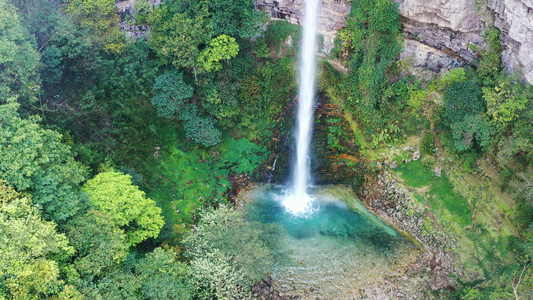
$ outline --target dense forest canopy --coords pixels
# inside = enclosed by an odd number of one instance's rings
[[[253,0],[169,0],[157,6],[146,0],[136,1],[133,14],[121,20],[113,0],[0,0],[0,241],[0,299],[250,299],[250,287],[266,276],[282,255],[271,235],[276,231],[274,227],[249,221],[242,212],[233,208],[235,193],[252,181],[269,180],[274,157],[285,148],[286,138],[292,131],[296,89],[296,64],[300,27],[287,22],[270,20],[266,13],[255,9]],[[437,148],[457,160],[465,172],[478,172],[478,162],[487,161],[499,172],[501,190],[513,196],[519,209],[510,212],[520,233],[511,235],[495,261],[482,266],[486,273],[496,273],[482,286],[460,285],[444,292],[452,299],[509,299],[533,286],[530,266],[533,253],[532,199],[533,191],[533,88],[502,70],[500,34],[493,26],[486,33],[487,49],[476,49],[479,59],[475,64],[424,80],[408,74],[406,63],[398,59],[403,47],[398,5],[388,0],[354,0],[345,27],[339,31],[335,48],[320,64],[319,95],[338,106],[343,117],[349,120],[350,130],[340,127],[340,118],[328,120],[326,148],[342,159],[341,151],[370,156],[356,164],[346,159],[342,167],[357,167],[361,171],[347,180],[357,191],[372,183],[378,172],[374,153],[423,132],[419,149],[429,159],[417,165],[400,166],[415,175],[428,171]],[[445,195],[441,204],[450,215],[446,221],[489,235],[487,227],[473,213],[475,205],[458,196],[451,177],[405,178],[406,184],[430,181],[429,194]],[[139,39],[127,38],[117,25],[120,21],[148,29]],[[334,67],[332,60],[348,67],[346,72]]]

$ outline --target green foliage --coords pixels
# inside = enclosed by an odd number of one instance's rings
[[[444,105],[442,97],[443,92],[453,83],[461,83],[467,81],[465,70],[462,68],[457,68],[449,71],[444,74],[438,79],[430,81],[427,87],[420,87],[414,84],[408,87],[408,91],[407,104],[413,117],[423,117],[429,120],[431,124],[434,120],[435,113],[441,110]]]
[[[250,38],[255,36],[260,31],[260,27],[267,21],[265,13],[254,10],[254,4],[252,0],[209,0],[208,3],[209,10],[212,14],[210,23],[214,31],[215,35],[225,34],[233,36],[239,36],[243,38]]]
[[[159,202],[168,207],[167,211],[171,211],[172,215],[165,215],[167,223],[163,233],[169,238],[175,235],[181,234],[186,230],[185,225],[192,223],[196,211],[207,204],[212,204],[218,201],[223,201],[222,194],[227,191],[230,185],[225,176],[227,173],[222,170],[213,167],[210,161],[200,162],[199,154],[194,152],[188,153],[177,148],[173,148],[162,155],[157,172],[165,179],[156,178],[158,187],[154,196]]]
[[[154,201],[145,197],[145,193],[141,191],[131,183],[131,176],[113,171],[107,171],[97,175],[92,179],[86,182],[83,189],[90,197],[90,203],[97,209],[108,215],[116,226],[118,226],[125,231],[127,244],[133,246],[149,238],[156,238],[164,222],[160,214],[162,210],[155,205]]]
[[[57,222],[62,222],[74,215],[84,206],[84,199],[78,191],[78,184],[85,179],[85,169],[75,161],[69,147],[61,143],[62,136],[57,132],[42,128],[37,122],[39,118],[21,119],[17,113],[17,104],[0,105],[0,177],[6,180],[19,191],[26,191],[33,194],[33,202],[42,206],[44,216]]]
[[[196,77],[199,67],[208,72],[219,71],[222,66],[219,61],[233,58],[239,50],[239,46],[233,37],[250,38],[258,35],[263,25],[267,20],[266,15],[262,12],[256,11],[251,0],[240,1],[234,0],[225,0],[195,1],[185,0],[183,1],[167,1],[148,16],[148,22],[151,26],[150,44],[164,63],[171,63],[179,68],[188,68],[194,72]]]
[[[260,39],[256,39],[255,43],[253,45],[253,52],[256,57],[261,58],[269,58],[270,56],[270,50],[267,45],[264,38],[258,38]]]
[[[53,31],[41,47],[42,51],[41,60],[43,64],[42,76],[44,85],[43,87],[47,94],[42,95],[43,104],[48,104],[46,100],[58,101],[63,100],[65,96],[71,96],[69,92],[73,92],[72,98],[79,101],[82,95],[87,92],[81,88],[86,84],[93,86],[95,77],[102,76],[104,72],[100,72],[99,68],[102,61],[102,55],[109,55],[103,50],[104,46],[100,40],[101,36],[95,36],[89,28],[81,26],[72,18],[62,15],[57,12],[53,12],[56,16],[56,20],[49,25]],[[56,98],[61,95],[60,99]]]
[[[124,42],[125,38],[117,25],[119,18],[114,0],[69,0],[67,3],[67,7],[66,12],[73,17],[76,23],[85,28],[89,29],[91,33],[89,36],[91,40],[90,42],[100,47],[107,52],[112,52],[116,53],[121,51],[124,46]]]
[[[496,158],[498,162],[501,166],[506,166],[515,158],[517,154],[522,153],[531,153],[533,150],[533,144],[530,139],[527,138],[516,133],[511,134],[513,135],[503,137],[499,140],[495,150],[496,152]]]
[[[125,260],[128,253],[128,245],[124,231],[119,228],[111,217],[102,211],[90,210],[85,214],[74,219],[68,223],[66,230],[69,240],[76,250],[73,265],[81,276],[91,278],[94,276],[101,276],[107,273]]]
[[[409,97],[407,103],[410,108],[413,115],[426,115],[428,111],[432,113],[433,107],[433,95],[430,90],[413,88],[410,90]]]
[[[452,84],[455,83],[462,83],[467,81],[466,73],[464,69],[465,68],[457,68],[449,71],[442,75],[435,83],[435,88],[431,88],[433,89],[442,92]]]
[[[514,295],[513,295],[511,291],[506,291],[505,289],[499,288],[494,291],[491,292],[488,299],[491,300],[511,300],[516,299]]]
[[[371,143],[372,147],[377,148],[380,144],[385,143],[394,143],[398,142],[398,138],[395,137],[400,133],[400,129],[397,123],[390,123],[385,126],[387,127],[381,129],[380,131],[376,132],[372,135],[372,141]]]
[[[516,196],[524,201],[528,204],[533,206],[533,179],[531,172],[522,173],[516,174],[520,181],[516,185]],[[529,231],[531,241],[529,242],[533,243],[533,226]],[[514,175],[511,170],[507,170],[510,174],[508,175]],[[532,258],[533,257],[533,253],[531,253]],[[533,248],[530,249],[533,251]]]
[[[479,290],[471,288],[466,288],[468,289],[463,290],[461,295],[460,298],[462,300],[478,300],[482,299],[481,296],[482,296]]]
[[[444,99],[445,111],[444,113],[445,121],[450,125],[456,122],[462,122],[467,115],[475,115],[479,113],[483,113],[485,111],[486,105],[485,101],[481,98],[481,87],[472,81],[464,81],[462,82],[452,82],[448,87],[444,89]]]
[[[90,299],[128,300],[138,300],[139,298],[141,282],[141,278],[136,276],[129,270],[118,269],[106,274],[106,276],[98,280],[97,284],[92,284],[90,283],[83,287],[82,292]]]
[[[55,33],[55,28],[61,17],[60,15],[59,8],[63,3],[53,2],[45,0],[8,0],[9,3],[17,7],[17,13],[25,29],[30,33],[31,39],[34,39],[38,50],[45,45]]]
[[[200,47],[207,44],[212,35],[212,29],[207,18],[207,7],[202,5],[194,18],[185,13],[173,13],[167,5],[163,4],[155,9],[148,17],[148,23],[152,26],[150,38],[148,40],[150,45],[155,51],[163,63],[170,63],[179,68],[184,68],[197,69],[197,60],[201,52]]]
[[[244,273],[236,270],[229,257],[225,256],[216,249],[206,253],[199,257],[192,260],[190,266],[192,272],[191,276],[193,293],[197,299],[247,299],[251,296],[242,285],[245,281]]]
[[[500,33],[499,29],[495,28],[494,26],[490,26],[485,33],[484,37],[487,42],[487,50],[482,53],[477,71],[482,80],[484,85],[490,87],[494,87],[497,83],[497,79],[502,69],[502,64],[501,53],[503,48],[500,42]]]
[[[136,22],[139,24],[144,24],[147,20],[148,15],[153,11],[152,3],[150,1],[146,0],[139,0],[134,4],[135,13],[134,17]]]
[[[294,42],[300,40],[301,32],[301,26],[285,21],[278,20],[274,20],[269,23],[269,25],[265,34],[265,40],[267,45],[274,47],[279,49],[281,43],[286,42],[290,35]]]
[[[498,80],[493,88],[489,87],[483,87],[483,96],[487,104],[487,115],[492,118],[491,122],[498,128],[505,128],[518,117],[520,111],[526,108],[526,103],[530,100],[520,84],[513,84],[508,81]]]
[[[221,146],[220,151],[221,152],[220,159],[220,168],[225,169],[238,174],[246,174],[250,175],[257,167],[264,162],[268,155],[266,148],[257,145],[244,138],[236,140],[232,138],[228,138]]]
[[[236,42],[235,38],[229,36],[225,34],[219,36],[212,39],[211,40],[207,48],[204,49],[200,54],[198,58],[198,62],[207,72],[211,72],[220,71],[222,68],[221,60],[228,60],[236,56],[239,50],[239,46]]]
[[[346,27],[342,29],[339,35],[343,49],[351,55],[347,95],[346,96],[347,104],[346,108],[355,113],[357,118],[364,124],[369,135],[375,134],[374,144],[384,141],[388,142],[389,137],[386,137],[393,128],[389,128],[385,131],[386,124],[390,124],[390,117],[396,118],[398,111],[392,108],[398,104],[392,102],[402,98],[389,83],[386,72],[390,68],[401,51],[399,25],[400,27],[398,5],[388,0],[358,0],[352,3],[352,8],[346,22]]]
[[[278,62],[267,62],[262,66],[257,75],[252,75],[244,80],[242,91],[240,96],[241,106],[242,125],[252,132],[260,132],[259,136],[270,136],[272,132],[273,128],[281,126],[278,123],[285,111],[284,109],[294,95],[296,86],[295,82],[294,61],[295,60],[285,57]]]
[[[146,42],[128,43],[118,56],[110,56],[90,47],[86,48],[84,42],[80,45],[75,43],[78,37],[63,36],[61,30],[53,39],[54,46],[61,52],[61,64],[59,65],[62,75],[59,85],[49,83],[44,86],[49,93],[48,99],[44,99],[46,123],[61,130],[66,140],[72,143],[72,151],[76,153],[78,158],[96,174],[99,165],[111,161],[115,164],[133,166],[133,161],[145,161],[158,136],[154,134],[154,126],[163,121],[157,118],[156,111],[150,101],[153,85],[157,76],[161,74],[158,61],[150,50]],[[67,40],[72,41],[66,45],[61,42]],[[55,40],[57,36],[61,36],[60,42]],[[139,168],[138,163],[134,168]]]
[[[219,72],[215,75],[204,78],[205,82],[203,85],[204,90],[202,91],[201,102],[202,106],[208,114],[217,119],[220,126],[226,129],[230,129],[236,126],[239,122],[241,117],[239,113],[241,109],[239,102],[238,94],[239,84],[232,80],[226,72]]]
[[[275,252],[267,230],[243,220],[243,216],[223,205],[219,211],[202,214],[203,220],[186,241],[190,268],[176,260],[176,253],[157,248],[141,257],[127,253],[134,244],[140,252],[156,246],[139,242],[156,236],[162,225],[159,209],[131,182],[132,178],[117,172],[104,172],[85,184],[93,206],[87,209],[84,196],[77,188],[86,178],[85,169],[72,158],[76,155],[96,172],[103,161],[137,176],[136,180],[164,210],[165,228],[157,242],[179,243],[171,239],[193,228],[200,210],[226,202],[234,182],[254,176],[254,171],[267,157],[267,149],[249,141],[253,140],[267,146],[290,127],[290,110],[295,94],[295,54],[301,27],[285,22],[272,20],[265,34],[260,32],[267,15],[253,9],[253,0],[168,0],[152,12],[150,1],[140,0],[135,5],[137,23],[150,24],[149,40],[126,43],[116,24],[118,20],[114,0],[72,0],[65,3],[43,0],[10,0],[17,8],[0,0],[0,96],[3,101],[19,101],[19,108],[11,104],[0,107],[0,176],[26,195],[33,194],[34,206],[12,189],[0,185],[0,240],[9,241],[0,245],[0,298],[37,299],[82,299],[81,290],[87,299],[132,299],[249,298],[246,287],[263,276],[271,266]],[[440,134],[437,113],[444,105],[444,115],[456,150],[488,148],[490,136],[497,144],[492,150],[499,164],[508,166],[510,179],[515,173],[515,164],[530,164],[533,151],[533,120],[530,95],[515,82],[502,76],[498,32],[494,28],[487,32],[488,49],[483,54],[477,71],[483,86],[483,100],[476,85],[463,69],[452,70],[426,87],[409,88],[410,79],[400,79],[395,62],[401,45],[397,6],[386,0],[355,0],[347,25],[339,34],[346,52],[351,61],[349,75],[337,73],[325,84],[347,115],[352,115],[365,126],[350,125],[375,146],[399,140],[407,123],[430,119],[432,132],[423,137],[420,151],[431,153],[434,147],[433,133]],[[406,184],[422,188],[432,209],[443,212],[468,229],[473,222],[469,202],[458,194],[446,177],[438,178],[419,160],[399,167]],[[342,125],[328,128],[328,146],[341,149]],[[497,254],[510,255],[503,237],[482,245]],[[472,150],[455,161],[469,171],[476,163]],[[528,175],[521,179],[520,201],[530,201]],[[41,208],[45,218],[58,221],[74,248],[68,245],[65,236],[56,232],[54,225],[38,216]],[[39,111],[46,125],[39,126],[36,119],[19,117]],[[493,295],[492,299],[505,299],[511,295],[508,287]],[[292,36],[292,45],[271,53]],[[531,283],[520,288],[526,299]],[[65,286],[60,274],[77,287]],[[423,223],[427,231],[435,227],[429,222]],[[464,292],[475,299],[477,290]],[[522,252],[532,251],[529,241]],[[408,107],[414,116],[405,118]],[[196,88],[190,86],[194,72]],[[526,240],[532,234],[520,231]]]
[[[491,134],[491,129],[488,123],[481,114],[476,115],[469,115],[465,116],[464,121],[456,122],[451,125],[452,134],[454,141],[454,148],[458,151],[465,151],[471,148],[474,144],[475,141],[481,148],[486,149],[490,146],[491,142],[490,138]]]
[[[186,100],[193,96],[193,88],[184,82],[182,73],[177,71],[173,71],[164,74],[156,78],[154,89],[154,96],[151,100],[151,102],[157,109],[158,115],[163,117],[170,118],[177,112],[183,109]]]
[[[60,271],[58,263],[66,261],[73,254],[73,248],[69,246],[66,236],[56,232],[56,224],[42,219],[37,208],[33,206],[28,198],[24,198],[7,185],[4,181],[0,181],[0,240],[3,240],[0,244],[0,296],[2,296],[2,290],[7,293],[7,299],[44,299],[60,292],[66,284],[60,279]]]
[[[462,226],[467,226],[472,224],[472,211],[468,202],[468,200],[461,196],[458,192],[454,191],[453,185],[452,185],[447,177],[444,175],[434,181],[430,189],[431,194],[436,195],[432,202],[433,203],[448,210],[454,217],[455,221]]]
[[[421,141],[420,145],[420,149],[421,153],[425,154],[429,154],[431,155],[435,154],[435,139],[432,133],[428,131],[424,135]]]
[[[460,151],[465,151],[473,147],[476,142],[482,149],[487,149],[490,145],[490,138],[492,130],[484,117],[486,102],[481,96],[481,90],[475,81],[452,81],[444,89],[444,121],[451,127],[455,150]]]
[[[63,69],[61,65],[62,59],[61,60],[62,53],[60,49],[54,45],[49,47],[48,47],[43,51],[41,56],[41,60],[43,64],[44,72],[43,81],[47,83],[53,83],[51,84],[59,83],[63,74]]]
[[[229,191],[231,184],[228,178],[236,173],[252,174],[255,169],[260,165],[267,156],[266,150],[244,139],[236,140],[229,138],[221,143],[219,150],[212,148],[208,150],[187,151],[179,150],[184,146],[174,147],[169,151],[162,153],[157,172],[161,177],[154,178],[157,185],[153,198],[157,200],[164,209],[165,213],[166,224],[161,234],[169,239],[173,236],[180,235],[187,231],[186,225],[193,223],[193,218],[202,207],[215,206],[220,202],[225,202],[224,194]]]
[[[263,33],[263,29],[266,23],[270,21],[270,17],[266,12],[256,9],[255,4],[253,9],[247,11],[246,16],[246,20],[244,24],[239,28],[239,34],[241,38],[246,39],[254,39],[259,35]]]
[[[184,13],[193,18],[200,14],[206,13],[209,16],[206,21],[213,30],[214,35],[226,34],[232,36],[243,38],[251,38],[257,35],[262,30],[261,26],[269,20],[265,13],[254,9],[254,3],[250,0],[180,0],[178,1],[168,1],[168,5],[173,12]]]
[[[500,127],[499,135],[494,138],[499,139],[497,154],[498,159],[504,163],[508,163],[512,160],[516,161],[522,159],[531,161],[533,146],[533,112],[532,108],[533,102],[533,94],[531,91],[531,87],[522,94],[522,95],[528,99],[525,109],[519,112],[519,116],[502,132]],[[517,86],[519,92],[521,87]]]
[[[329,149],[334,149],[339,152],[349,150],[343,145],[341,145],[341,140],[345,138],[344,134],[345,136],[343,125],[341,122],[343,118],[332,118],[327,120],[327,145]]]
[[[40,89],[40,80],[38,71],[40,55],[35,49],[32,43],[32,39],[22,24],[16,8],[5,0],[0,0],[0,104],[11,98],[17,99],[22,103],[30,102],[31,103],[36,101],[36,96]]]
[[[221,133],[215,126],[216,121],[210,117],[206,117],[199,115],[197,106],[193,104],[188,104],[183,110],[180,117],[183,121],[184,126],[186,131],[186,137],[191,139],[196,142],[206,147],[213,146],[220,143],[220,139]]]
[[[167,250],[166,251],[157,247],[154,251],[149,253],[135,265],[135,273],[141,283],[140,290],[143,299],[158,300],[173,300],[190,299],[190,289],[188,281],[189,271],[186,265],[177,261],[175,252]]]
[[[191,235],[184,240],[187,256],[191,258],[191,269],[193,284],[197,296],[202,299],[214,298],[219,299],[232,299],[245,298],[244,290],[247,286],[256,282],[266,275],[274,260],[274,252],[266,241],[269,237],[268,232],[265,232],[252,223],[245,221],[241,213],[226,206],[221,206],[219,209],[202,214],[202,219]]]

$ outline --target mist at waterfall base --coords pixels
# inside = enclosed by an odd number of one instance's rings
[[[311,211],[313,199],[307,192],[307,188],[310,182],[309,150],[311,142],[314,117],[315,80],[316,76],[316,56],[317,22],[318,8],[320,0],[307,0],[305,6],[305,10],[302,42],[301,46],[299,76],[299,90],[296,141],[296,162],[294,166],[293,188],[290,194],[285,198],[284,203],[285,208],[292,213],[298,215],[305,215]]]
[[[244,208],[250,221],[256,221],[277,228],[275,236],[269,236],[276,241],[280,252],[278,265],[273,269],[271,275],[276,289],[291,295],[315,299],[349,299],[359,297],[359,288],[382,283],[385,277],[401,274],[414,262],[419,252],[418,246],[373,215],[359,202],[351,189],[345,186],[324,186],[309,188],[308,192],[314,196],[310,212],[304,216],[295,214],[285,209],[284,202],[287,192],[283,186],[272,187],[268,185],[261,187],[256,187],[245,200]]]

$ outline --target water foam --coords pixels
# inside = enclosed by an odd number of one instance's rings
[[[309,150],[311,141],[314,115],[314,107],[316,71],[316,50],[317,22],[318,8],[320,0],[307,0],[305,10],[305,19],[303,29],[303,38],[301,48],[300,67],[299,74],[300,78],[298,112],[298,126],[296,138],[297,153],[296,158],[296,163],[294,167],[294,173],[293,192],[284,200],[284,205],[287,211],[297,214],[302,214],[310,210],[313,197],[307,194],[307,188],[310,182],[310,167]]]

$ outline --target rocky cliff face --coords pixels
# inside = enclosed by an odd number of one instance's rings
[[[333,48],[335,35],[338,30],[343,27],[347,16],[349,14],[351,5],[350,0],[322,0],[320,8],[318,30],[320,34],[324,36],[324,42],[323,51],[328,52]],[[303,24],[303,15],[305,0],[256,0],[256,7],[269,13],[272,18],[277,19],[284,19],[296,24]]]
[[[533,0],[488,0],[487,6],[494,12],[494,25],[501,30],[503,39],[502,40],[506,48],[502,55],[504,63],[509,72],[513,72],[517,71],[521,72],[529,83],[533,84]]]
[[[416,0],[392,0],[399,4],[402,25],[405,38],[405,50],[402,56],[403,60],[412,61],[412,66],[419,73],[425,69],[435,72],[439,72],[463,65],[476,59],[476,53],[468,48],[469,44],[481,47],[485,47],[483,33],[486,26],[477,12],[474,0],[430,0],[426,1]]]
[[[434,72],[440,72],[466,64],[473,61],[477,58],[472,46],[483,47],[487,46],[482,36],[488,25],[492,23],[501,30],[505,50],[502,55],[505,66],[509,73],[520,72],[526,80],[533,84],[533,0],[392,0],[399,4],[405,40],[404,52],[401,58],[409,60],[414,68],[420,71],[427,70]],[[319,32],[325,36],[325,52],[333,48],[333,41],[336,31],[342,27],[350,9],[351,2],[347,0],[323,0],[319,25]],[[285,19],[291,22],[300,24],[302,20],[302,11],[305,0],[256,0],[257,8],[269,12],[273,18]]]
[[[460,60],[447,65],[452,67],[461,62],[466,63],[476,59],[475,53],[469,49],[469,45],[484,47],[483,34],[489,24],[493,23],[501,32],[501,38],[506,50],[501,54],[508,73],[520,72],[527,81],[533,84],[533,0],[488,0],[484,1],[464,0],[392,0],[398,3],[401,11],[403,28],[406,38],[413,41],[406,41],[406,52],[419,57],[429,56],[419,43],[444,52]],[[446,68],[446,63],[450,58],[442,60],[440,56],[426,59],[427,64],[431,70],[431,65],[442,65]]]
[[[135,5],[139,0],[120,0],[115,3],[115,5],[117,8],[120,19],[119,25],[121,30],[125,33],[126,37],[137,40],[141,38],[146,36],[148,29],[148,25],[137,25],[133,17],[136,12],[135,9]],[[165,0],[149,0],[149,1],[153,8],[161,4]]]

